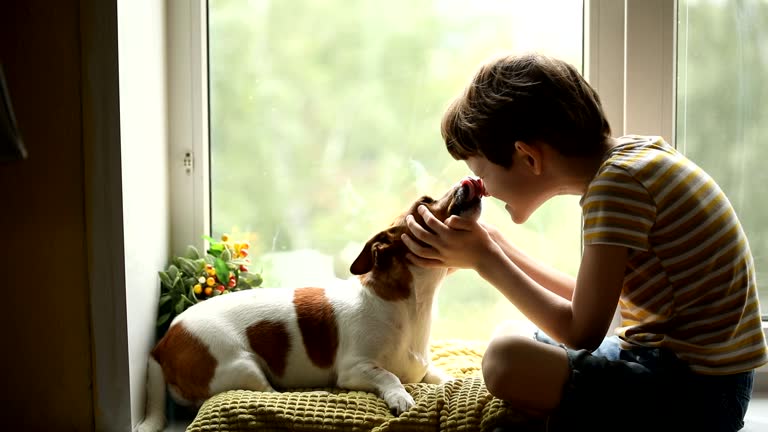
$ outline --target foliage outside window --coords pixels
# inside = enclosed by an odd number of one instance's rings
[[[450,185],[470,173],[463,163],[453,160],[444,148],[439,131],[440,118],[449,101],[463,89],[479,62],[499,51],[525,52],[534,50],[564,58],[581,69],[582,47],[582,2],[570,0],[525,2],[493,0],[392,0],[385,4],[364,0],[302,0],[268,1],[220,0],[209,2],[209,60],[211,175],[213,237],[226,232],[250,242],[256,268],[263,270],[265,286],[290,286],[315,283],[326,278],[349,276],[349,265],[369,237],[386,227],[412,200],[423,194],[441,195]],[[531,254],[575,275],[580,255],[580,210],[577,197],[563,197],[545,205],[523,226],[514,225],[500,203],[487,199],[482,218],[498,227]],[[516,309],[493,288],[469,270],[451,274],[440,292],[433,336],[486,339],[501,320],[522,318]]]
[[[768,313],[768,203],[765,197],[765,186],[768,182],[768,171],[765,167],[768,156],[768,88],[765,84],[768,70],[768,2],[731,0],[680,0],[678,7],[678,59],[677,140],[678,148],[695,161],[718,182],[734,205],[748,237],[754,258],[762,311]]]

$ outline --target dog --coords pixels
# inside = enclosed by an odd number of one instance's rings
[[[410,213],[423,227],[425,222],[416,209],[423,204],[442,222],[453,214],[477,220],[481,212],[481,200],[486,194],[481,178],[467,177],[455,185],[438,200],[423,195],[387,228],[371,238],[351,265],[351,277],[328,285],[297,288],[257,288],[215,297],[190,307],[173,320],[169,329],[152,350],[148,360],[147,414],[138,431],[161,431],[165,423],[164,416],[166,388],[176,402],[182,405],[197,407],[213,395],[230,390],[268,391],[330,387],[371,392],[382,398],[395,416],[415,405],[402,383],[441,383],[454,379],[430,364],[429,343],[432,310],[437,290],[449,272],[447,268],[425,268],[414,265],[406,259],[407,248],[401,240],[401,234],[408,232],[404,217]]]

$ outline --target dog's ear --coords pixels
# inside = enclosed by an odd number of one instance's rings
[[[373,268],[377,260],[379,252],[390,244],[389,237],[386,231],[385,232],[381,232],[372,238],[367,242],[358,256],[352,264],[351,263],[350,272],[354,275],[361,275],[370,272]]]
[[[371,271],[375,262],[375,255],[379,244],[376,237],[374,237],[366,243],[359,255],[351,265],[350,272],[354,275],[360,275],[365,274]]]

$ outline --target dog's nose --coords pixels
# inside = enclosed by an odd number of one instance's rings
[[[482,196],[489,196],[484,186],[482,179],[474,177],[467,177],[461,181],[461,186],[468,186],[470,190],[470,194],[473,196],[477,195]]]

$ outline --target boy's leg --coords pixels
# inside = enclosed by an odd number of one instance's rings
[[[620,344],[618,336],[612,335],[614,336],[607,336],[600,345],[600,346],[591,353],[595,356],[602,357],[611,360],[618,360],[620,352]],[[560,343],[556,341],[539,329],[536,329],[533,333],[535,340],[552,345],[560,346]]]
[[[483,371],[489,391],[497,397],[509,400],[517,407],[548,415],[547,430],[636,431],[735,431],[741,429],[751,394],[754,371],[725,376],[703,376],[694,374],[671,352],[659,349],[640,349],[621,352],[617,336],[608,337],[594,352],[565,350],[555,341],[539,330],[534,332],[506,325],[497,331],[483,361]],[[561,379],[557,352],[546,354],[552,347],[566,353],[566,379],[559,388],[555,382]],[[546,347],[544,352],[529,344],[533,340]],[[553,403],[550,397],[557,397],[554,410],[542,408]],[[556,376],[542,376],[551,373]]]
[[[610,431],[645,431],[649,430],[679,432],[679,418],[674,416],[676,408],[680,406],[678,395],[680,374],[678,374],[679,360],[657,350],[642,352],[635,358],[611,359],[593,354],[585,350],[574,351],[519,335],[499,335],[489,346],[483,361],[483,372],[489,392],[495,396],[509,401],[514,406],[546,416],[548,431],[573,430]]]
[[[565,350],[559,347],[538,342],[532,338],[513,334],[501,334],[491,341],[482,359],[482,370],[486,387],[492,395],[510,402],[523,409],[539,412],[548,412],[559,406],[564,387],[570,375],[569,361]]]
[[[725,432],[733,432],[744,428],[744,418],[751,398],[754,375],[754,370],[731,375],[715,376],[708,376],[692,374],[688,377],[686,384],[689,389],[684,405],[686,411],[698,414],[690,418],[691,430],[713,430]]]

